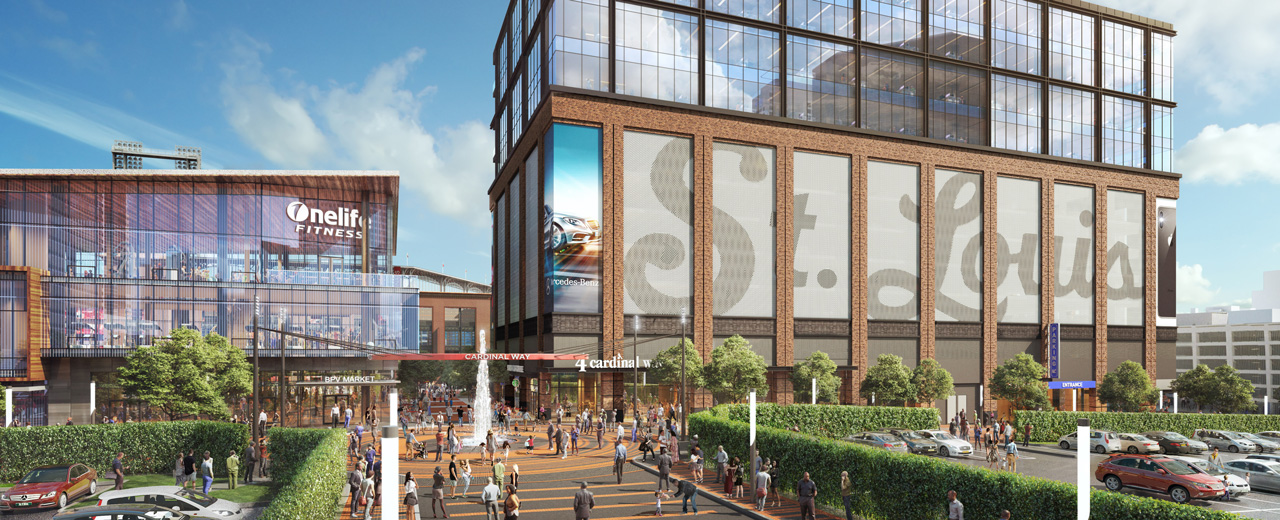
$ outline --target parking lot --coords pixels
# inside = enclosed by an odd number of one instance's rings
[[[1075,450],[1067,451],[1051,445],[1037,445],[1023,449],[1019,443],[1021,457],[1018,463],[1018,473],[1075,484],[1076,475]],[[1189,504],[1209,509],[1232,512],[1246,517],[1270,520],[1280,520],[1280,494],[1255,490],[1243,497],[1229,502],[1215,501],[1193,501]],[[972,456],[949,459],[959,463],[986,468],[985,452],[978,450]],[[1103,484],[1093,479],[1093,470],[1108,456],[1090,452],[1090,473],[1091,483],[1094,488],[1105,491]],[[1119,492],[1163,500],[1170,500],[1168,496],[1125,487]],[[1225,453],[1219,454],[1223,462],[1244,458],[1248,455]],[[1194,457],[1207,458],[1207,453]]]

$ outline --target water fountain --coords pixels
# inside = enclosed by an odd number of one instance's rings
[[[478,330],[478,352],[480,358],[476,377],[475,398],[472,406],[473,410],[472,414],[474,427],[473,433],[471,438],[462,443],[468,446],[477,446],[481,443],[486,441],[486,435],[491,426],[491,422],[493,415],[490,396],[490,381],[488,373],[488,362],[484,357],[487,351],[486,336],[486,330]]]

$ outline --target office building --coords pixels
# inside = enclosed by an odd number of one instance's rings
[[[412,277],[420,292],[419,303],[418,353],[462,353],[476,351],[478,347],[478,332],[491,330],[492,293],[490,285],[429,270],[410,266],[394,266],[393,273]]]
[[[1252,303],[1254,308],[1244,309],[1237,306],[1212,307],[1178,315],[1177,354],[1177,373],[1181,374],[1201,364],[1214,368],[1228,364],[1240,371],[1239,375],[1254,384],[1254,396],[1257,406],[1256,412],[1273,411],[1274,400],[1266,408],[1263,401],[1270,399],[1275,388],[1280,387],[1280,271],[1265,272],[1263,290],[1253,292]]]
[[[791,402],[790,369],[815,351],[827,352],[840,368],[842,402],[864,403],[857,390],[869,364],[885,352],[903,357],[908,367],[934,357],[955,376],[957,397],[938,404],[946,411],[998,408],[984,384],[998,364],[1024,351],[1052,368],[1054,381],[1096,381],[1125,359],[1138,361],[1161,383],[1174,377],[1174,228],[1179,179],[1172,166],[1172,28],[1170,24],[1074,0],[758,0],[513,0],[494,42],[496,173],[489,197],[494,221],[494,317],[496,342],[507,352],[589,352],[593,357],[650,359],[685,330],[705,359],[728,335],[741,334],[769,364],[770,400]],[[576,367],[569,362],[525,367],[542,380],[534,398],[598,402],[608,407],[629,400],[631,371]],[[671,389],[645,386],[645,398],[667,400]],[[1054,406],[1070,409],[1071,392],[1053,391]],[[1056,348],[1050,347],[1046,332],[1053,322],[1061,326]],[[1094,390],[1087,390],[1076,408],[1096,408]],[[692,395],[698,408],[711,403],[708,393]]]

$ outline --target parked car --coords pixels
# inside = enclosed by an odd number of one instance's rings
[[[1095,477],[1106,485],[1109,490],[1118,491],[1126,486],[1169,495],[1174,502],[1185,503],[1193,499],[1203,499],[1218,498],[1225,493],[1226,488],[1222,481],[1176,460],[1163,456],[1153,456],[1129,454],[1116,454],[1099,464],[1095,472]]]
[[[54,516],[52,520],[99,520],[103,519],[118,520],[197,520],[204,517],[193,517],[181,512],[152,505],[114,505],[110,506],[89,506],[71,509],[60,512]]]
[[[1090,434],[1090,447],[1091,451],[1102,454],[1121,451],[1121,446],[1115,435],[1110,432],[1099,430],[1092,430]],[[1059,438],[1058,445],[1065,450],[1076,449],[1077,445],[1076,436],[1077,432],[1073,432]]]
[[[194,490],[189,490],[176,486],[150,486],[130,489],[106,491],[99,496],[99,505],[131,505],[148,504],[170,509],[174,508],[187,514],[229,520],[240,520],[244,518],[244,512],[239,504],[227,500],[214,498]]]
[[[1203,442],[1185,437],[1177,432],[1167,431],[1155,431],[1142,434],[1160,444],[1163,453],[1170,454],[1180,454],[1185,453],[1198,454],[1208,450],[1208,445]]]
[[[1243,496],[1251,492],[1251,488],[1247,480],[1237,475],[1228,472],[1204,459],[1186,456],[1172,455],[1166,455],[1167,458],[1177,460],[1184,463],[1220,480],[1226,477],[1225,484],[1228,491],[1230,491],[1231,497],[1236,498]]]
[[[1256,434],[1261,437],[1278,442],[1280,442],[1280,431],[1263,431]]]
[[[861,432],[845,437],[843,440],[872,447],[885,449],[889,451],[908,452],[908,447],[906,443],[894,435],[882,432]]]
[[[915,431],[907,429],[887,428],[880,431],[891,434],[897,437],[906,443],[910,453],[930,455],[937,454],[939,447],[938,443],[915,432]]]
[[[1140,453],[1156,453],[1160,452],[1160,446],[1157,442],[1142,435],[1138,434],[1118,433],[1116,436],[1121,446],[1122,451],[1133,454]]]
[[[916,433],[939,444],[938,451],[938,455],[943,457],[956,456],[967,456],[973,453],[973,447],[969,442],[951,435],[949,432],[941,430],[919,430]]]
[[[1236,432],[1242,437],[1254,443],[1258,448],[1259,453],[1275,453],[1280,447],[1280,442],[1274,439],[1269,439],[1255,434],[1244,432]]]
[[[1220,450],[1235,453],[1256,451],[1258,446],[1251,441],[1242,437],[1236,432],[1217,430],[1196,430],[1195,434],[1193,438],[1204,442],[1211,447],[1215,447]]]
[[[64,507],[74,499],[86,495],[91,495],[97,492],[96,471],[83,464],[72,464],[68,465],[45,466],[32,469],[10,489],[0,492],[0,511],[4,512]]]
[[[1258,459],[1250,459],[1246,458],[1230,461],[1223,464],[1223,469],[1228,472],[1242,477],[1249,481],[1252,488],[1276,492],[1280,490],[1280,462]]]
[[[1280,462],[1280,454],[1259,454],[1258,453],[1247,455],[1246,459],[1265,460]]]

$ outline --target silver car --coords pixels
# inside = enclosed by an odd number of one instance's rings
[[[1233,498],[1237,498],[1245,495],[1251,492],[1251,487],[1248,481],[1242,477],[1235,474],[1229,473],[1217,466],[1204,459],[1186,456],[1169,455],[1165,457],[1180,461],[1205,473],[1219,479],[1226,477],[1225,483],[1228,490]]]
[[[842,440],[866,446],[905,453],[909,451],[907,444],[895,435],[883,432],[861,432],[846,437]]]
[[[171,509],[175,508],[184,513],[195,516],[229,520],[242,520],[246,515],[239,504],[223,499],[216,499],[198,491],[184,489],[177,486],[149,486],[122,490],[105,491],[98,496],[100,505],[120,505],[149,504]]]
[[[1233,453],[1248,452],[1252,452],[1258,449],[1256,444],[1235,432],[1219,430],[1197,430],[1192,438],[1206,443],[1212,448],[1216,448]]]
[[[1121,445],[1114,433],[1103,430],[1092,430],[1090,433],[1090,447],[1091,451],[1102,454],[1121,451]],[[1072,432],[1059,438],[1058,444],[1062,449],[1067,450],[1075,449],[1077,447],[1076,432]]]
[[[1280,447],[1280,442],[1275,439],[1269,439],[1255,434],[1244,432],[1237,432],[1240,436],[1253,442],[1258,446],[1258,451],[1261,453],[1275,453]]]
[[[1280,491],[1280,462],[1256,459],[1239,459],[1223,463],[1223,469],[1227,472],[1245,478],[1253,488],[1271,491]]]

